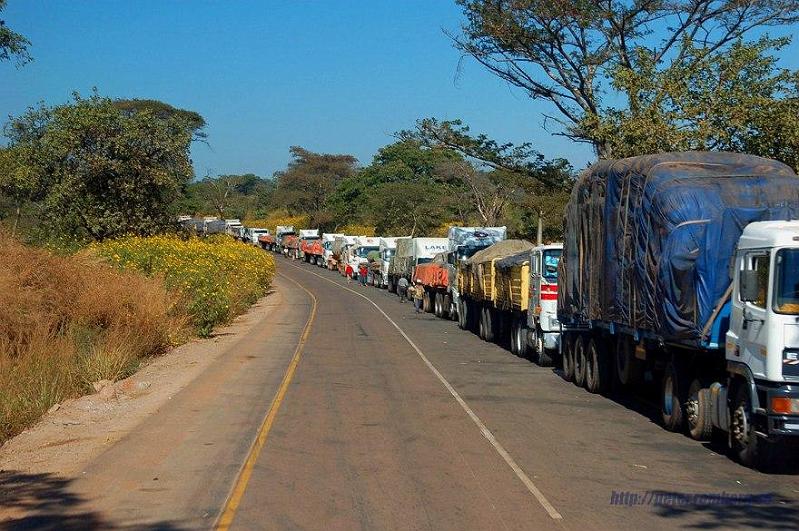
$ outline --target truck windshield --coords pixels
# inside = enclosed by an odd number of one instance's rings
[[[774,302],[774,310],[779,313],[795,315],[799,315],[799,249],[782,249],[777,252],[776,259],[776,266]]]
[[[332,248],[333,243],[332,241],[328,241],[323,243],[323,248],[326,250],[331,250]]]
[[[383,258],[384,260],[388,260],[395,255],[396,251],[396,249],[384,249],[383,252]]]
[[[479,251],[486,248],[488,246],[459,246],[457,250],[457,260],[463,260],[469,258]]]
[[[357,247],[356,252],[357,256],[361,258],[366,258],[369,253],[369,252],[378,250],[378,247]]]
[[[551,283],[557,282],[558,274],[558,265],[563,251],[559,249],[554,249],[552,250],[547,250],[543,252],[543,262],[542,275],[544,279]]]
[[[420,258],[416,260],[416,265],[432,262],[432,258]]]

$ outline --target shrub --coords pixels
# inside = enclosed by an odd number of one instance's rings
[[[228,321],[234,316],[242,312],[267,292],[275,271],[275,265],[272,256],[254,247],[233,240],[226,236],[221,235],[206,239],[192,238],[185,240],[172,236],[132,237],[93,244],[91,250],[121,268],[139,271],[147,275],[162,277],[167,287],[181,294],[186,300],[186,309],[199,335],[208,336],[214,326]]]
[[[144,358],[160,354],[186,337],[186,318],[183,308],[167,290],[162,280],[117,270],[88,255],[60,256],[45,250],[28,247],[0,232],[0,341],[0,443],[32,424],[54,404],[89,391],[92,382],[105,379],[116,380],[133,373]]]

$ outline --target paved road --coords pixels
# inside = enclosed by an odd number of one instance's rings
[[[233,529],[580,529],[701,527],[710,529],[736,526],[799,529],[799,483],[795,474],[765,475],[741,467],[710,447],[660,429],[645,405],[625,405],[588,393],[561,379],[553,369],[539,367],[427,313],[419,315],[385,291],[362,287],[316,267],[279,258],[277,293],[266,300],[276,309],[195,381],[137,429],[99,457],[80,478],[52,484],[42,497],[38,514],[19,522],[30,527],[172,529],[208,528],[221,518],[231,518]],[[745,493],[770,495],[771,504],[650,506],[651,497],[633,506],[610,503],[623,492],[643,497],[658,493]],[[296,349],[313,308],[317,308],[302,349]],[[277,395],[280,407],[263,423]]]
[[[537,366],[429,314],[415,315],[410,307],[386,292],[349,283],[335,274],[298,262],[280,261],[280,271],[315,294],[320,307],[305,352],[234,519],[234,528],[443,529],[604,529],[634,526],[647,529],[683,526],[710,528],[746,527],[799,528],[799,482],[795,475],[766,475],[743,468],[707,446],[663,430],[652,421],[645,406],[625,406],[603,397],[592,395],[562,380],[553,370]],[[646,498],[641,506],[611,505],[613,492],[655,493],[747,493],[772,495],[773,503],[759,505],[681,505],[653,507]],[[476,424],[481,421],[496,444]]]

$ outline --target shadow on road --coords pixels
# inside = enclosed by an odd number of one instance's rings
[[[799,529],[799,506],[796,501],[774,494],[769,494],[769,503],[759,504],[732,504],[728,503],[708,504],[687,504],[660,505],[655,507],[656,515],[673,520],[676,526],[697,529],[761,528],[766,529]],[[680,497],[679,493],[664,492],[654,493],[663,497]]]
[[[104,520],[101,514],[84,506],[87,501],[69,489],[72,480],[49,474],[26,474],[13,471],[0,471],[0,530],[68,530],[123,529],[131,528],[149,530],[165,530],[182,529],[182,527],[170,522],[160,522],[152,524],[119,526]]]

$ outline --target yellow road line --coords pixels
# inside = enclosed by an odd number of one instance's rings
[[[311,297],[312,303],[311,311],[302,331],[300,339],[278,390],[260,427],[256,438],[253,442],[246,459],[230,493],[216,525],[216,530],[229,530],[245,492],[260,453],[266,442],[271,428],[297,367],[312,324],[316,315],[318,301],[316,296],[298,282],[284,275],[277,273],[282,277],[297,285]]]

